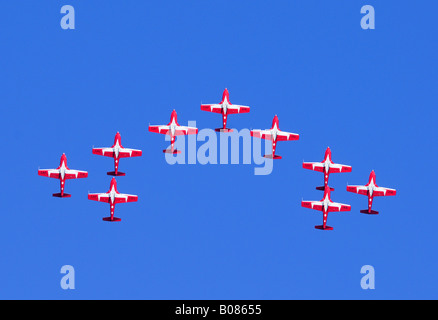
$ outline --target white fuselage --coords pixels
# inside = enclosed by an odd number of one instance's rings
[[[330,168],[331,162],[329,157],[327,155],[327,157],[324,162],[323,164],[324,166],[325,172],[328,173]]]
[[[61,178],[61,180],[64,180],[65,178],[66,171],[67,169],[65,165],[65,162],[62,162],[60,169],[59,167],[59,171]]]
[[[329,205],[331,202],[329,198],[328,193],[323,200],[322,202],[325,213],[326,211],[327,213]]]
[[[116,196],[116,193],[115,188],[116,187],[112,186],[110,192],[109,191],[109,196],[111,204],[113,204],[115,200]]]
[[[271,137],[272,135],[272,140],[275,141],[276,141],[277,136],[280,131],[278,128],[276,123],[275,122],[273,127],[270,131]]]
[[[373,196],[373,193],[376,187],[376,186],[373,179],[371,179],[371,180],[367,188],[368,188],[369,194],[371,196]]]
[[[227,114],[227,110],[229,105],[229,103],[227,99],[227,97],[225,97],[223,103],[222,102],[221,106],[223,110],[223,114]]]
[[[116,159],[117,157],[118,159],[120,151],[123,149],[120,145],[118,140],[117,139],[116,143],[113,148],[112,148]]]
[[[170,122],[169,129],[170,131],[172,136],[176,135],[175,134],[175,132],[178,126],[176,123],[175,119],[173,117],[171,124]]]

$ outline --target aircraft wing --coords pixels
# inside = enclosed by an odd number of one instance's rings
[[[328,206],[328,212],[340,212],[349,211],[351,210],[351,206],[347,204],[338,203],[334,202],[331,202]]]
[[[299,140],[299,134],[292,133],[283,131],[281,131],[277,133],[277,141],[286,141]]]
[[[219,104],[201,104],[201,110],[209,112],[218,113],[222,113],[222,106]]]
[[[227,113],[230,114],[247,113],[251,112],[250,111],[250,107],[246,106],[239,105],[235,105],[233,104],[234,105],[229,105],[227,108]]]
[[[65,179],[71,179],[84,178],[88,177],[88,172],[84,171],[68,169],[68,170],[65,171]]]
[[[38,170],[38,175],[47,177],[52,178],[60,179],[60,174],[58,169],[40,169],[42,170]]]
[[[149,125],[149,131],[152,132],[163,134],[168,134],[168,133],[170,130],[170,126],[166,125]]]
[[[302,207],[303,207],[320,211],[324,210],[323,209],[323,205],[321,201],[302,201],[301,203]]]
[[[353,186],[347,186],[347,191],[350,192],[364,195],[368,195],[368,188],[365,186],[357,186],[351,185]]]
[[[352,167],[347,165],[337,164],[330,164],[329,173],[335,173],[350,172],[352,171]]]
[[[90,200],[102,202],[109,203],[110,201],[110,197],[108,193],[89,193],[88,195],[88,199]]]
[[[198,133],[198,129],[194,127],[181,126],[177,126],[175,132],[175,134],[176,136],[181,135],[187,135],[196,134]]]
[[[115,199],[115,203],[120,203],[135,202],[138,200],[138,196],[137,195],[123,194],[120,193],[116,195]]]
[[[374,190],[373,195],[376,196],[394,196],[396,195],[396,191],[397,190],[388,188],[380,187],[375,187]]]
[[[303,162],[303,168],[319,172],[323,172],[324,170],[324,164],[320,162]]]
[[[93,148],[92,151],[93,154],[109,157],[114,157],[114,153],[112,148]]]
[[[257,130],[252,130],[250,131],[250,135],[253,137],[270,140],[272,140],[271,130],[261,130],[255,129]]]
[[[132,149],[127,148],[123,148],[123,149],[119,151],[119,157],[122,158],[133,157],[137,157],[142,155],[142,150]]]
[[[175,129],[175,136],[182,135],[198,134],[198,129],[194,127],[181,126],[177,126]],[[153,126],[149,125],[149,131],[162,134],[166,134],[170,135],[171,133],[170,126],[166,125],[157,125]]]

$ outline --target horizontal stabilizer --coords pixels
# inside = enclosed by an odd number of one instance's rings
[[[233,132],[233,129],[225,128],[218,128],[214,130],[217,132],[229,133]]]
[[[323,186],[319,186],[321,187],[316,187],[316,190],[324,191],[325,189],[325,187]],[[335,189],[331,187],[330,186],[330,191],[334,191]]]
[[[172,151],[171,149],[166,149],[162,151],[164,152],[163,153],[178,154],[182,153],[181,152],[180,150],[176,150],[176,149]]]
[[[360,210],[360,212],[365,214],[376,215],[380,213],[377,211],[371,210],[365,209],[367,210]]]
[[[324,228],[323,225],[318,225],[314,227],[316,228],[315,229],[330,231],[333,230],[333,227],[327,226]]]
[[[107,172],[107,175],[114,176],[124,176],[127,175],[123,172],[118,171],[116,175],[115,171],[111,171],[113,172]]]
[[[60,193],[55,193],[54,192],[53,197],[68,198],[71,197],[71,194],[65,193],[63,195]]]
[[[271,155],[264,155],[265,158],[272,159],[282,159],[282,157],[277,155],[274,156],[274,157]]]
[[[109,222],[120,222],[121,220],[121,218],[113,217],[114,218],[109,217],[105,217],[101,220]]]

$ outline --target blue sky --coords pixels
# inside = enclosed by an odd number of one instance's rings
[[[436,228],[438,221],[433,202],[437,194],[436,147],[437,26],[435,20],[438,3],[427,1],[389,1],[383,2],[343,1],[159,1],[70,1],[13,1],[0,3],[0,99],[3,139],[0,240],[0,298],[51,299],[377,299],[437,298]],[[163,136],[147,132],[148,124],[167,123],[172,109],[176,109],[182,126],[195,119],[199,128],[216,128],[221,124],[220,116],[200,111],[199,103],[219,102],[224,88],[228,87],[232,103],[251,105],[250,114],[230,116],[229,126],[236,128],[268,128],[275,113],[279,116],[281,129],[301,134],[298,142],[280,142],[276,152],[284,157],[275,163],[271,176],[254,176],[254,165],[168,165],[161,150],[168,145]],[[113,160],[91,154],[92,146],[110,146],[117,131],[121,132],[123,145],[144,150],[141,158],[123,159],[119,168],[128,175],[118,178],[119,191],[139,195],[138,203],[117,205],[115,214],[123,219],[121,223],[104,223],[101,218],[108,215],[110,206],[87,200],[87,192],[107,192]],[[351,204],[352,212],[328,215],[328,224],[335,228],[331,233],[313,229],[322,222],[322,214],[300,207],[300,199],[319,200],[323,194],[313,189],[324,181],[322,175],[301,168],[302,161],[321,161],[327,146],[331,147],[334,161],[353,166],[352,173],[331,175],[332,200]],[[50,196],[59,190],[59,181],[37,176],[37,169],[57,167],[61,153],[66,152],[70,167],[89,171],[89,178],[67,182],[66,191],[73,195],[67,200]],[[373,208],[382,214],[373,217],[358,213],[366,207],[366,197],[345,192],[346,184],[365,184],[372,169],[377,173],[377,184],[398,189],[396,197],[376,198]],[[59,286],[61,266],[69,264],[76,268],[76,290],[65,291]],[[376,9],[376,30],[360,29],[360,8],[369,3]],[[67,3],[75,7],[76,30],[62,30],[60,8]],[[361,266],[373,265],[376,273],[376,290],[361,290]]]

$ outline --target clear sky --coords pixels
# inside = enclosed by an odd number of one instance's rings
[[[437,197],[437,114],[437,2],[433,1],[137,1],[2,1],[0,5],[0,102],[2,125],[0,255],[0,298],[109,299],[356,299],[437,298]],[[230,92],[231,102],[252,106],[249,114],[229,116],[230,128],[269,128],[276,113],[282,129],[300,134],[300,141],[278,143],[277,153],[284,158],[275,162],[272,175],[254,176],[254,164],[226,165],[167,165],[162,150],[168,145],[163,136],[146,131],[148,124],[167,124],[172,110],[176,108],[181,126],[195,120],[199,129],[220,127],[220,115],[200,111],[200,103],[219,102],[225,86]],[[139,195],[139,202],[116,205],[116,216],[123,218],[121,223],[105,223],[101,219],[109,214],[109,205],[87,200],[87,192],[107,192],[114,161],[91,154],[91,147],[111,146],[116,132],[121,132],[123,146],[144,150],[141,158],[121,159],[120,170],[128,174],[117,179],[119,191]],[[329,215],[327,223],[335,228],[330,232],[315,230],[313,225],[322,224],[322,213],[300,207],[301,200],[321,200],[322,193],[314,189],[324,181],[321,174],[302,169],[302,161],[321,161],[327,145],[333,150],[333,161],[353,166],[352,173],[331,175],[332,200],[350,204],[353,211]],[[67,199],[52,198],[52,193],[59,192],[59,181],[38,176],[37,168],[56,168],[64,151],[72,168],[89,171],[88,179],[68,180],[65,191],[73,195]],[[379,185],[397,189],[397,197],[375,198],[373,209],[381,212],[377,217],[358,213],[368,205],[366,197],[346,192],[346,184],[365,184],[374,168]],[[360,8],[369,3],[376,9],[376,30],[362,30]],[[361,290],[361,266],[373,265],[376,273],[376,290]],[[75,7],[75,30],[62,30],[60,7],[66,3]],[[61,290],[61,266],[74,266],[76,290]]]

